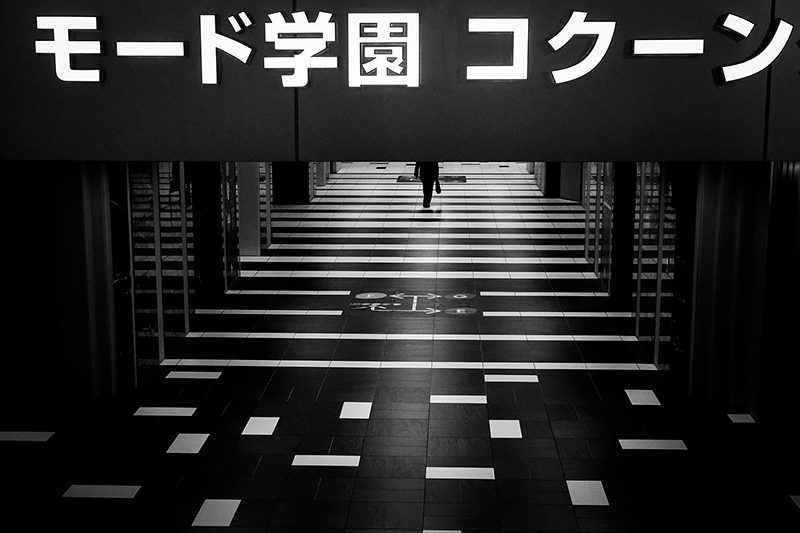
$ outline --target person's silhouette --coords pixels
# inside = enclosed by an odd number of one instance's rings
[[[423,208],[429,208],[432,196],[434,184],[438,182],[439,166],[438,162],[417,162],[414,171],[414,176],[419,178],[422,183],[423,193]]]

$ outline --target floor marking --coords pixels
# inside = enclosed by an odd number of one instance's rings
[[[396,334],[350,333],[346,334],[336,333],[302,333],[280,332],[193,332],[192,336],[196,338],[244,338],[255,339],[259,338],[276,339],[280,338],[302,340],[338,340],[342,339],[359,340],[397,340],[401,341],[414,340],[485,341],[550,342],[556,341],[577,342],[599,341],[604,342],[634,342],[639,340],[634,336],[606,335],[534,335],[512,334]],[[208,360],[196,359],[182,364],[188,364],[209,366],[224,365],[223,360]]]
[[[608,500],[601,481],[587,481],[567,480],[568,491],[573,505],[592,506],[609,506]]]
[[[194,454],[198,453],[209,436],[209,434],[179,434],[175,439],[169,448],[166,453],[177,454]]]
[[[479,296],[496,297],[609,297],[608,293],[600,292],[553,292],[549,291],[535,292],[522,292],[490,291],[481,291]]]
[[[344,402],[339,416],[340,419],[369,419],[372,405],[372,402]]]
[[[622,449],[629,450],[688,450],[682,440],[652,439],[619,439]]]
[[[505,374],[507,375],[499,374],[486,374],[484,377],[486,382],[525,382],[536,383],[540,381],[537,375]]]
[[[408,278],[435,279],[572,279],[596,279],[597,275],[593,272],[511,272],[477,271],[430,271],[408,270],[395,271],[351,270],[301,270],[285,271],[254,270],[241,272],[241,278],[323,278],[327,279],[344,278],[378,278],[385,279]],[[279,313],[263,313],[267,314],[281,314]]]
[[[134,414],[134,416],[192,416],[197,408],[162,407],[140,407]]]
[[[536,251],[583,252],[583,245],[530,245],[464,244],[443,244],[439,243],[421,244],[328,244],[306,243],[278,243],[272,245],[271,249],[294,250],[401,250],[429,251],[433,250],[444,251],[457,251],[462,252],[467,250],[476,251],[523,251],[527,252]],[[228,291],[227,294],[239,294],[260,293],[265,291],[246,291]]]
[[[250,417],[241,435],[272,435],[281,417]]]
[[[271,309],[267,310],[263,309],[197,309],[194,314],[203,315],[253,315],[276,316],[335,316],[342,315],[343,311],[339,310],[275,310]]]
[[[426,479],[487,479],[491,480],[495,479],[495,473],[493,468],[481,467],[426,467]]]
[[[250,295],[271,295],[294,296],[349,296],[352,291],[323,291],[301,290],[230,290],[225,292],[227,294]]]
[[[242,500],[234,500],[206,499],[198,512],[192,524],[193,527],[229,527]]]
[[[463,404],[487,404],[487,397],[484,395],[430,395],[430,403],[445,403],[452,404],[450,403]]]
[[[221,376],[221,372],[192,372],[172,371],[165,377],[168,379],[217,379]]]
[[[568,318],[574,317],[587,318],[610,318],[609,313],[603,312],[571,311],[572,312],[558,311],[484,311],[482,316],[491,317],[532,317],[541,318],[545,317]],[[627,318],[632,317],[632,313],[621,313],[613,315],[616,317],[622,317],[619,315],[623,315]]]
[[[507,233],[446,233],[439,232],[426,234],[421,232],[415,233],[386,233],[370,232],[348,233],[291,232],[287,233],[275,232],[272,238],[279,239],[317,239],[321,238],[334,239],[369,239],[373,240],[394,239],[412,240],[425,239],[434,239],[438,240],[445,239],[485,239],[498,240],[502,239],[535,241],[540,240],[566,240],[583,241],[585,237],[581,234],[545,234]],[[583,244],[578,247],[583,250]]]
[[[62,496],[65,498],[99,498],[122,499],[131,499],[137,494],[141,486],[107,485],[71,485]]]
[[[360,455],[295,455],[292,466],[331,466],[356,467],[360,464]]]
[[[756,423],[755,419],[749,414],[728,414],[729,419],[734,423]]]
[[[490,428],[490,434],[491,438],[522,438],[521,426],[519,420],[489,420]]]
[[[632,405],[661,405],[654,392],[651,390],[626,389],[625,391]]]
[[[54,435],[54,432],[15,431],[2,431],[0,434],[0,441],[5,442],[45,442]]]

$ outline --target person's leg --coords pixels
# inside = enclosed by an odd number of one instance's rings
[[[430,205],[434,183],[434,181],[430,179],[422,179],[423,195],[423,207],[430,207]]]

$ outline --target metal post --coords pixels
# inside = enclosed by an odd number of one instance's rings
[[[647,164],[641,164],[639,173],[638,230],[637,270],[636,283],[635,325],[635,335],[639,337],[640,333],[642,294],[643,249],[644,243],[643,235],[644,229],[645,195],[645,187],[647,168]]]
[[[189,287],[188,264],[188,231],[187,227],[188,223],[186,202],[185,175],[184,162],[179,162],[178,166],[180,197],[180,206],[181,212],[180,216],[181,224],[182,264],[183,286],[183,304],[184,326],[184,333],[188,333],[190,329],[189,314]]]
[[[151,185],[153,201],[154,215],[153,220],[154,242],[154,257],[156,272],[156,288],[158,340],[158,351],[159,363],[165,358],[164,315],[163,288],[162,268],[161,261],[161,234],[160,197],[158,162],[151,162]]]
[[[132,322],[131,320],[132,332],[132,356],[134,388],[138,387],[138,339],[135,282],[135,252],[133,240],[133,217],[132,196],[129,163],[125,162],[125,168],[126,190],[128,234],[130,281],[130,299]]]
[[[659,175],[658,186],[659,184],[659,202],[658,225],[657,261],[656,280],[656,294],[655,317],[655,328],[654,363],[658,365],[659,361],[661,306],[662,267],[665,212],[666,193],[663,181]]]

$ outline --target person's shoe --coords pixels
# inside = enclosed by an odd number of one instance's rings
[[[430,208],[430,204],[423,204],[423,208]]]

